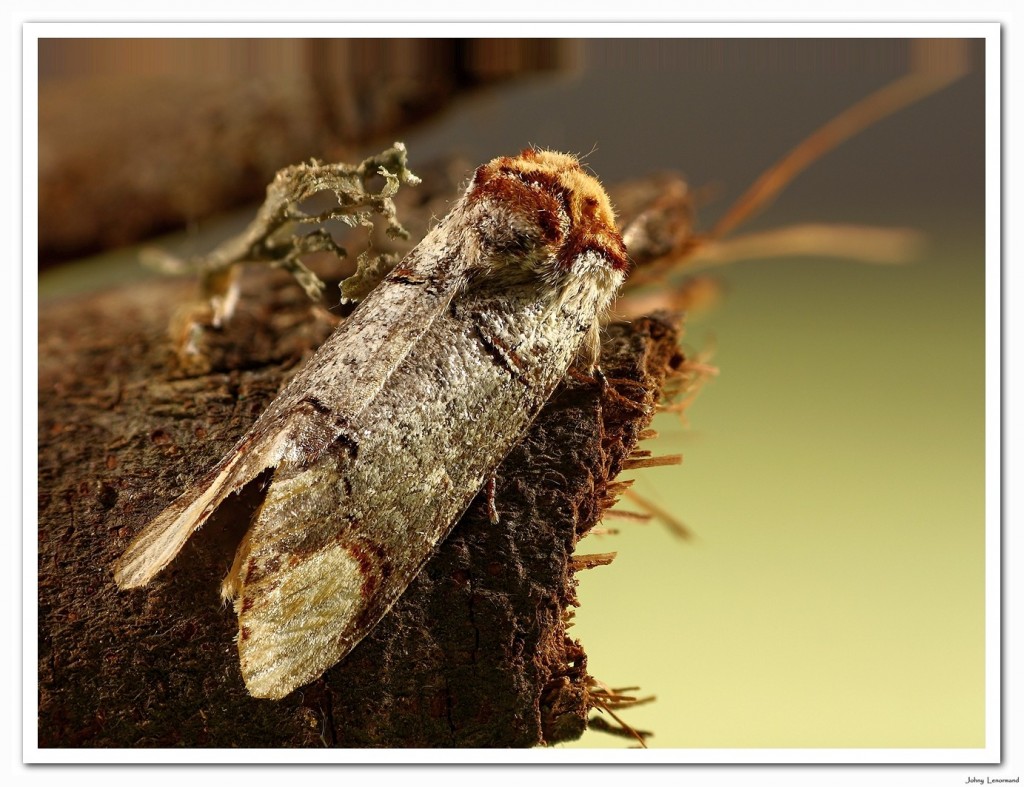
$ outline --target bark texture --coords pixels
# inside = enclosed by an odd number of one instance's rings
[[[525,438],[500,467],[495,492],[502,521],[490,524],[486,495],[481,494],[400,601],[355,651],[314,683],[278,702],[249,698],[239,673],[235,614],[219,602],[218,587],[258,498],[258,483],[224,505],[149,588],[119,593],[109,566],[143,525],[226,452],[271,400],[287,375],[312,352],[333,328],[286,275],[247,271],[241,311],[224,331],[206,335],[209,368],[196,376],[178,368],[166,330],[174,307],[189,299],[188,285],[169,281],[42,305],[40,322],[39,515],[39,745],[61,747],[531,746],[579,737],[590,709],[584,649],[566,633],[566,615],[575,603],[573,547],[615,496],[614,478],[650,420],[665,376],[681,366],[677,327],[671,319],[649,318],[611,327],[601,362],[609,384],[571,377],[559,388]]]

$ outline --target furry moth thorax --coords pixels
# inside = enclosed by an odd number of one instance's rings
[[[467,231],[466,255],[477,259],[477,270],[485,276],[514,280],[528,274],[537,278],[541,287],[548,288],[553,307],[575,314],[577,304],[584,311],[595,297],[600,301],[577,358],[582,367],[593,367],[599,354],[600,329],[614,296],[631,267],[610,200],[597,178],[585,171],[576,157],[567,154],[528,148],[516,156],[497,158],[477,168],[464,196],[449,216]]]
[[[545,260],[556,271],[569,271],[588,253],[598,256],[609,269],[625,273],[630,265],[624,244],[616,227],[614,212],[608,197],[600,183],[583,169],[575,156],[526,148],[519,156],[498,158],[477,168],[464,199],[467,211],[478,228],[479,239],[488,256],[511,263],[515,259]]]

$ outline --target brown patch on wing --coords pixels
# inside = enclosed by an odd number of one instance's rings
[[[258,582],[265,578],[278,572],[281,564],[281,556],[276,554],[262,559],[256,556],[250,556],[245,568],[244,577],[245,584],[253,584]]]
[[[497,335],[478,324],[475,327],[475,332],[481,344],[485,350],[498,366],[504,369],[515,378],[523,379],[527,371],[526,365],[522,358]]]
[[[412,268],[402,266],[394,268],[387,277],[387,281],[413,286],[420,286],[429,283],[429,280],[419,275],[418,276]]]
[[[351,556],[356,560],[363,582],[360,590],[360,594],[364,601],[370,601],[378,587],[392,574],[393,570],[385,549],[377,543],[364,538],[347,542],[346,548]]]

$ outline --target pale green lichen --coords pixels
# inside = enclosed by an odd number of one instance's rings
[[[326,164],[315,160],[281,169],[267,188],[266,197],[253,220],[243,232],[227,240],[206,255],[183,260],[161,251],[148,250],[145,262],[168,273],[199,272],[203,296],[212,311],[212,325],[221,325],[231,317],[237,298],[237,265],[264,262],[289,271],[312,300],[320,300],[325,285],[301,260],[313,252],[330,252],[341,258],[348,252],[338,244],[323,224],[335,219],[351,227],[373,228],[375,214],[386,221],[385,233],[392,238],[408,238],[408,233],[398,220],[394,197],[402,184],[416,185],[421,181],[407,167],[407,152],[403,143],[396,142],[392,147],[355,165],[340,163]],[[371,253],[369,247],[356,258],[356,271],[342,283],[343,301],[356,301],[365,296],[387,273],[396,262],[395,255]],[[337,204],[318,212],[308,212],[302,207],[304,202],[322,193],[332,193]],[[370,184],[378,176],[384,181],[379,191],[372,190]],[[302,232],[305,225],[316,225],[311,232]]]

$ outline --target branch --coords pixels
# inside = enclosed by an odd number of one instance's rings
[[[208,334],[209,372],[187,377],[173,365],[174,351],[164,331],[174,305],[188,297],[181,282],[168,280],[45,306],[40,322],[39,524],[39,745],[45,746],[135,747],[140,746],[529,746],[579,737],[592,705],[584,651],[566,632],[566,619],[576,602],[572,550],[577,539],[594,525],[622,485],[609,487],[653,415],[662,378],[679,363],[676,327],[662,319],[643,319],[610,329],[601,362],[610,383],[603,391],[594,381],[568,379],[499,471],[496,491],[500,525],[491,525],[486,498],[476,501],[394,609],[350,655],[321,679],[278,702],[252,699],[243,688],[235,646],[236,618],[218,602],[217,590],[256,500],[242,497],[223,507],[149,589],[131,594],[116,591],[109,569],[131,534],[228,449],[272,399],[285,377],[326,337],[332,326],[318,317],[300,290],[280,271],[252,271],[242,278],[245,292],[233,322]]]

